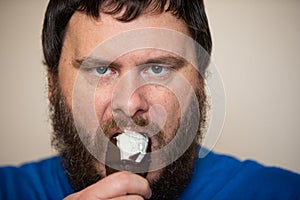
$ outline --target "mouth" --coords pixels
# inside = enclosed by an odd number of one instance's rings
[[[134,161],[136,162],[140,162],[145,154],[151,152],[151,139],[147,134],[143,132],[139,132],[125,129],[124,131],[118,131],[111,135],[110,141],[120,149],[121,155],[121,160],[124,159],[130,159],[129,157],[133,156],[136,154],[141,154],[137,160]]]
[[[129,128],[128,129],[120,130],[122,129],[117,130],[113,130],[107,134],[108,139],[115,145],[117,145],[118,138],[124,137],[120,135],[123,135],[125,133],[128,137],[133,138],[132,141],[134,141],[134,138],[139,139],[143,138],[147,139],[149,144],[151,144],[147,146],[151,147],[152,142],[153,138],[150,133],[148,133],[144,131],[139,131],[133,130]],[[149,151],[147,152],[151,152],[151,148],[147,150]]]
[[[107,135],[107,136],[110,140],[117,137],[117,136],[122,134],[126,132],[133,132],[137,134],[139,134],[148,138],[149,139],[151,139],[151,134],[146,132],[147,131],[136,130],[130,129],[132,128],[129,128],[125,129],[117,129],[119,130],[115,129],[110,131]]]

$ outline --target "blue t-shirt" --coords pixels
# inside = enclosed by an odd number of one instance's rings
[[[237,199],[300,199],[300,175],[295,173],[278,168],[272,167],[265,167],[253,161],[246,161],[242,162],[232,157],[217,154],[210,152],[205,158],[199,159],[195,162],[193,175],[189,185],[182,194],[180,199],[228,199],[232,200]],[[60,163],[60,157],[54,157],[39,162],[26,164],[19,167],[4,167],[0,168],[0,200],[13,199],[26,199],[59,200],[74,192]]]

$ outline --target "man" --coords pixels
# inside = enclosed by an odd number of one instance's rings
[[[299,199],[300,176],[296,174],[276,168],[267,168],[251,161],[241,162],[229,157],[210,153],[204,158],[200,160],[198,142],[203,136],[206,117],[206,96],[204,88],[204,72],[207,67],[211,48],[211,37],[202,1],[101,1],[97,0],[81,1],[53,0],[49,3],[45,18],[43,33],[43,42],[45,61],[48,68],[49,88],[49,98],[51,106],[54,133],[52,142],[61,155],[36,163],[30,163],[19,168],[9,167],[0,169],[1,185],[0,199],[177,199],[275,199]],[[131,162],[124,170],[122,164],[114,166],[107,161],[112,159],[114,151],[107,148],[113,143],[119,142],[118,136],[128,132],[145,136],[148,141],[146,145],[150,150],[145,154],[150,156],[150,163],[142,161],[137,170]],[[198,42],[203,48],[198,48],[196,44],[190,42],[187,36]],[[110,167],[115,168],[110,173]]]

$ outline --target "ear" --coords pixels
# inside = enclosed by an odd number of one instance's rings
[[[47,71],[48,87],[48,99],[51,104],[53,104],[54,103],[53,98],[54,82],[54,76],[53,72],[49,69]]]

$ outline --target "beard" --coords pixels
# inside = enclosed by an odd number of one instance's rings
[[[67,175],[71,185],[76,192],[81,190],[97,182],[103,178],[105,173],[97,168],[99,162],[89,151],[81,140],[76,128],[71,110],[67,104],[64,96],[61,91],[57,78],[55,78],[52,89],[52,93],[50,109],[50,115],[52,122],[53,129],[52,144],[60,154],[62,158],[62,165]],[[190,180],[193,170],[193,166],[194,162],[197,158],[197,147],[202,137],[202,131],[204,128],[206,112],[205,106],[206,98],[204,90],[199,89],[196,94],[199,103],[200,119],[197,135],[193,140],[191,144],[183,154],[176,160],[161,170],[158,178],[150,181],[150,186],[152,190],[152,195],[151,199],[176,199],[183,191],[187,186]],[[163,131],[157,134],[161,147],[168,143],[163,136]],[[186,118],[186,131],[189,132],[189,120],[193,117],[192,110],[196,108],[191,108],[190,117]],[[118,128],[116,127],[112,127],[114,123],[108,123],[109,125],[102,127],[104,130],[110,128]],[[142,122],[139,118],[139,124],[148,124],[147,120]]]

